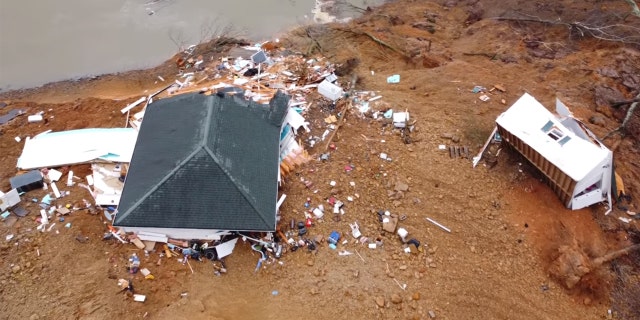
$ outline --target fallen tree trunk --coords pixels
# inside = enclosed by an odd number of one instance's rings
[[[631,13],[636,16],[639,17],[640,17],[640,9],[637,4],[634,0],[624,0],[631,6],[632,10]]]
[[[594,266],[598,266],[615,259],[624,255],[628,254],[632,251],[640,249],[640,244],[636,244],[610,253],[603,256],[595,259],[593,261]]]
[[[640,102],[640,98],[636,98],[634,99],[622,101],[619,101],[611,103],[611,107],[612,107],[616,108],[624,105],[631,104],[635,102]]]
[[[622,132],[626,127],[633,113],[637,107],[640,102],[640,93],[632,100],[636,101],[631,104],[631,105],[627,111],[625,118],[624,118],[622,123],[619,127],[608,133],[600,140],[604,140],[603,141],[611,136],[616,133]]]
[[[549,270],[550,274],[560,281],[567,289],[571,289],[580,283],[585,276],[593,272],[604,264],[617,258],[627,254],[634,250],[640,249],[640,244],[637,244],[615,251],[594,259],[590,259],[583,249],[575,245],[562,246],[558,248],[559,256],[551,263]]]

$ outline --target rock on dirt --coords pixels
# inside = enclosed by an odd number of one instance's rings
[[[604,127],[606,123],[606,122],[605,118],[601,115],[596,115],[598,114],[594,115],[589,118],[589,122],[592,124]]]
[[[375,298],[376,305],[379,307],[384,307],[385,303],[385,298],[380,296]]]
[[[612,117],[612,111],[610,106],[612,102],[621,101],[625,100],[624,96],[618,89],[614,88],[604,85],[600,85],[595,88],[594,96],[596,107],[595,111],[599,112],[608,117]]]
[[[549,269],[550,274],[557,278],[563,284],[569,289],[573,288],[581,279],[583,276],[591,271],[589,258],[579,249],[571,246],[561,246],[558,250],[560,254],[556,260],[554,260]]]
[[[407,192],[409,188],[409,185],[403,182],[397,182],[394,189],[399,192]]]
[[[94,302],[93,301],[89,301],[87,302],[86,302],[79,307],[79,313],[84,316],[89,315],[96,311],[96,310],[100,308],[100,305],[98,305]]]
[[[402,298],[399,294],[395,293],[391,295],[391,302],[395,304],[399,304],[402,303],[403,299]]]
[[[200,312],[204,312],[205,311],[205,307],[202,301],[197,299],[191,301],[191,305],[192,305],[194,310],[196,310]]]

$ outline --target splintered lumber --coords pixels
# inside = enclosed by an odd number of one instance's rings
[[[349,103],[345,103],[344,107],[343,107],[335,129],[330,135],[327,140],[325,147],[322,149],[325,151],[327,150],[339,128],[342,126],[347,111],[351,105],[350,101]]]
[[[172,256],[171,250],[170,250],[166,244],[163,246],[165,254],[167,258],[171,258]]]

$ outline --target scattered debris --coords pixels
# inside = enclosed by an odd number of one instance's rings
[[[15,109],[11,110],[6,114],[1,116],[0,117],[0,125],[3,125],[7,123],[17,117],[26,113],[24,112],[26,111]],[[19,142],[21,141],[16,141]]]
[[[394,84],[399,83],[400,81],[400,75],[396,74],[388,77],[387,78],[387,83]]]
[[[10,179],[10,183],[12,188],[17,190],[18,193],[22,193],[37,189],[43,188],[44,185],[43,176],[41,172],[37,170],[32,170],[28,172],[14,177]]]
[[[469,156],[469,147],[467,146],[449,146],[449,153],[451,158],[457,158],[470,159]]]

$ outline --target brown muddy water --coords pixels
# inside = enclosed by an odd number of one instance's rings
[[[298,25],[321,22],[334,18],[318,10],[320,4],[313,0],[79,0],[30,1],[0,0],[0,91],[38,86],[49,82],[155,66],[177,52],[180,46],[198,43],[213,31],[230,26],[234,35],[238,35],[256,42],[277,37],[279,33]],[[351,4],[362,7],[380,4],[383,0],[349,0]],[[345,16],[355,14],[347,5],[341,5],[339,12]],[[335,4],[345,0],[329,1]]]

